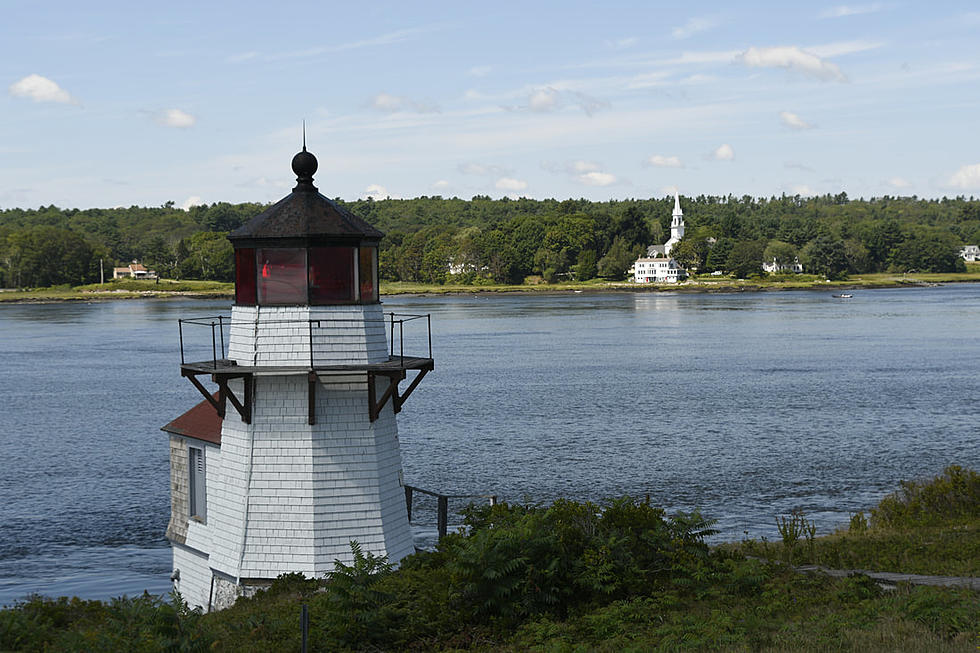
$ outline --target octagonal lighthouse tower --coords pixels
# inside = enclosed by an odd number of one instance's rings
[[[334,569],[334,560],[352,562],[351,542],[394,563],[415,551],[407,513],[395,414],[433,365],[430,343],[427,357],[402,356],[400,340],[407,317],[383,314],[378,293],[378,245],[383,234],[318,192],[312,181],[318,161],[304,148],[291,161],[298,183],[290,194],[229,235],[235,254],[235,301],[231,315],[227,357],[223,350],[223,317],[181,320],[182,374],[200,390],[206,400],[163,428],[170,433],[172,513],[166,536],[173,543],[174,585],[190,605],[217,610],[290,571],[318,577]],[[184,362],[184,348],[201,324],[211,326],[212,357],[202,362]],[[403,393],[398,388],[409,370],[417,373]],[[200,380],[209,378],[219,388],[213,393]],[[424,341],[429,320],[417,320]]]

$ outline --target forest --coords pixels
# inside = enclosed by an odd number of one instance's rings
[[[433,197],[337,202],[386,233],[379,256],[382,280],[443,284],[521,284],[530,278],[543,283],[597,278],[620,280],[648,245],[666,242],[674,198],[613,200],[495,199],[479,195],[469,199]],[[980,200],[962,197],[935,199],[888,197],[852,200],[844,193],[814,197],[786,196],[764,198],[725,196],[681,197],[687,233],[671,254],[688,270],[700,274],[717,271],[741,278],[763,275],[762,262],[791,263],[798,258],[807,272],[837,279],[864,272],[953,272],[966,269],[957,251],[965,244],[980,244]],[[263,210],[266,204],[220,202],[182,210],[169,201],[162,206],[79,210],[50,207],[0,209],[0,288],[31,288],[99,282],[101,262],[109,279],[112,267],[139,260],[165,278],[231,281],[233,277],[233,255],[226,234]]]

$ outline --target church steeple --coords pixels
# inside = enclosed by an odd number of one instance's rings
[[[669,255],[672,247],[684,237],[684,229],[683,212],[679,203],[679,196],[676,189],[674,195],[675,202],[672,215],[670,239],[665,244],[665,255]]]

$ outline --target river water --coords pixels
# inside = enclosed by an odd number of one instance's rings
[[[826,292],[727,294],[634,293],[535,295],[484,295],[385,299],[386,311],[431,314],[435,367],[408,401],[398,419],[406,483],[449,494],[495,494],[506,500],[599,499],[627,494],[646,497],[671,511],[698,508],[718,521],[719,540],[775,534],[775,517],[799,508],[826,533],[897,487],[899,480],[936,475],[950,462],[980,468],[979,284],[963,284],[934,288],[855,291],[853,300],[835,300]],[[169,514],[168,438],[158,428],[199,401],[199,394],[179,374],[177,318],[229,313],[228,301],[151,300],[41,305],[0,305],[0,606],[33,592],[99,598],[169,590],[170,553],[163,535]],[[419,543],[432,542],[435,516],[424,500],[417,509]],[[406,353],[424,353],[424,332],[406,330]]]

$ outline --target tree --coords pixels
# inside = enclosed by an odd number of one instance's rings
[[[826,236],[819,236],[805,246],[801,252],[801,257],[806,270],[815,274],[820,274],[831,280],[845,279],[848,266],[844,242],[840,240],[836,240]]]
[[[798,253],[796,247],[791,244],[777,240],[772,240],[767,244],[763,254],[763,259],[765,263],[773,263],[777,266],[777,270],[791,269],[796,262],[798,257]]]
[[[8,237],[3,259],[7,270],[7,282],[20,287],[44,287],[62,284],[78,285],[96,279],[92,275],[93,248],[84,238],[66,229],[48,226],[36,226],[12,232]]]
[[[705,239],[685,238],[676,244],[671,250],[671,255],[682,268],[695,271],[704,269],[707,257],[710,251],[708,243]]]
[[[617,280],[625,278],[627,272],[630,267],[643,252],[643,246],[637,246],[631,250],[623,238],[618,236],[614,240],[608,252],[598,263],[598,272],[601,277]]]
[[[638,245],[647,246],[651,241],[651,236],[649,223],[640,208],[635,205],[631,205],[619,216],[613,222],[613,236],[617,235],[623,238],[627,246],[631,249]]]
[[[591,249],[580,251],[575,271],[575,276],[577,281],[585,281],[596,277],[597,273],[597,259],[596,252]]]
[[[958,254],[958,248],[956,244],[948,234],[928,233],[930,234],[917,234],[894,247],[888,258],[889,269],[896,272],[904,272],[908,270],[916,270],[922,272],[952,272],[965,271],[965,264],[963,260]]]
[[[868,250],[859,240],[853,239],[844,240],[845,257],[847,261],[847,269],[849,274],[856,274],[870,271],[871,267],[870,258]]]
[[[188,255],[185,265],[189,276],[193,274],[200,279],[208,280],[233,281],[234,267],[234,257],[233,248],[225,233],[217,232],[199,232],[188,238],[186,244]]]
[[[711,248],[706,259],[705,268],[710,271],[724,271],[728,270],[728,259],[735,244],[734,241],[728,238],[719,238]]]
[[[740,241],[734,245],[729,255],[726,266],[730,272],[739,278],[745,278],[751,275],[761,273],[764,248],[760,241]]]

